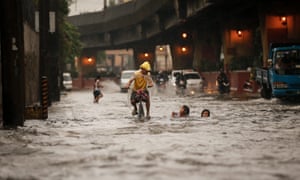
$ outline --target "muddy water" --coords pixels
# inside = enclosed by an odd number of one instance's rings
[[[61,101],[53,104],[49,109],[49,119],[45,121],[37,120],[29,120],[25,122],[25,127],[21,127],[14,131],[0,130],[0,179],[113,179],[126,179],[130,180],[153,179],[189,179],[193,180],[206,179],[239,180],[243,179],[269,180],[280,179],[284,180],[299,179],[300,175],[300,105],[281,103],[276,100],[266,101],[262,99],[254,99],[244,100],[219,98],[202,94],[189,97],[179,97],[174,95],[173,91],[158,94],[152,89],[151,121],[137,122],[130,114],[131,108],[128,102],[129,96],[125,93],[120,93],[118,86],[111,82],[105,82],[103,91],[104,95],[99,104],[93,103],[91,90],[85,91],[75,91],[62,95]],[[190,105],[191,111],[191,117],[179,119],[169,117],[172,111],[178,111],[182,104]],[[205,108],[210,109],[212,117],[206,118],[200,118],[200,111]]]

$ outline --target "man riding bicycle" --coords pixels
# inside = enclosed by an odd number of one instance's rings
[[[134,84],[132,88],[131,99],[131,103],[134,108],[132,114],[132,115],[136,115],[137,113],[137,108],[136,104],[137,102],[136,97],[137,91],[144,91],[147,95],[145,100],[144,100],[146,103],[146,117],[149,118],[150,118],[149,112],[150,110],[150,101],[149,92],[147,89],[148,87],[152,87],[153,85],[153,81],[150,74],[151,68],[151,66],[148,61],[146,61],[140,65],[140,69],[134,73],[133,77],[129,80],[127,84],[127,88],[129,88],[132,82],[134,81]]]

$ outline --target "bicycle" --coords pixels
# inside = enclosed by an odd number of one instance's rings
[[[137,106],[137,116],[138,120],[142,121],[143,119],[144,121],[145,117],[144,104],[148,97],[148,94],[146,93],[144,92],[146,91],[140,90],[136,92],[136,94],[135,98],[138,105]]]

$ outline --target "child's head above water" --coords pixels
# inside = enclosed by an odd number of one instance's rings
[[[201,117],[210,117],[210,111],[208,109],[204,109],[201,113]]]

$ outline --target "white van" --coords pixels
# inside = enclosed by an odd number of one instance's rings
[[[63,87],[64,89],[69,91],[72,90],[73,86],[72,85],[72,78],[70,73],[66,72],[64,73],[63,74]]]
[[[128,82],[137,70],[125,70],[121,72],[120,81],[120,86],[121,92],[127,92],[128,88],[127,90],[126,86]]]

